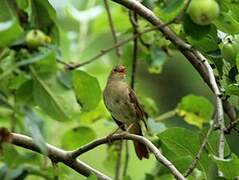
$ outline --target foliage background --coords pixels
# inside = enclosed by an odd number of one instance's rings
[[[14,112],[1,106],[1,126],[12,128],[12,118],[16,121],[15,131],[24,133],[33,136],[44,150],[44,141],[62,148],[71,150],[89,142],[97,137],[105,136],[114,131],[116,127],[101,100],[95,109],[93,101],[90,105],[90,111],[82,111],[77,103],[73,94],[67,87],[71,81],[69,73],[65,73],[63,66],[51,61],[59,58],[68,63],[81,63],[98,53],[103,49],[113,46],[111,31],[108,24],[107,15],[102,2],[94,0],[84,1],[50,0],[53,10],[46,1],[28,1],[36,4],[36,9],[30,11],[24,1],[18,0],[18,6],[27,11],[32,17],[32,27],[41,29],[49,32],[53,42],[50,46],[40,49],[38,54],[30,53],[30,61],[43,55],[42,61],[38,61],[34,66],[39,76],[53,91],[60,103],[71,116],[69,121],[63,123],[64,115],[48,106],[50,102],[42,100],[48,98],[39,85],[32,90],[28,91],[31,85],[27,85],[28,90],[24,89],[19,90],[23,82],[38,78],[33,74],[29,79],[29,71],[11,69],[17,60],[15,52],[6,48],[1,49],[1,59],[5,63],[1,65],[1,92],[8,95],[8,101],[15,106]],[[205,97],[213,104],[213,95],[207,86],[191,66],[179,52],[170,47],[170,43],[159,34],[152,32],[144,36],[145,40],[156,46],[148,50],[142,46],[139,56],[136,79],[136,90],[137,94],[152,117],[156,117],[163,113],[174,109],[184,96],[191,94]],[[86,179],[60,163],[57,168],[53,168],[50,161],[39,155],[34,154],[23,149],[4,146],[4,155],[1,159],[1,167],[0,172],[7,172],[9,178],[23,173],[25,168],[31,169],[30,175],[25,179],[40,179],[39,175],[43,177],[51,177],[57,174],[60,179]],[[113,50],[90,64],[79,68],[98,79],[101,91],[104,88],[108,74],[113,66],[120,62],[127,66],[130,78],[132,58],[132,41],[122,47],[122,57],[118,58]],[[113,177],[114,173],[117,154],[113,145],[109,147],[105,145],[86,153],[80,157],[81,160]],[[149,179],[158,173],[159,169],[156,161],[152,155],[149,160],[139,161],[135,155],[132,144],[130,144],[129,176],[133,179]],[[185,127],[196,132],[205,131],[211,117],[203,119],[204,126],[198,122],[191,123],[183,117],[173,116],[153,125],[156,133],[149,138],[155,139],[157,134],[170,127]],[[132,35],[132,29],[126,9],[109,1],[115,27],[120,41]],[[170,5],[177,10],[173,11],[166,7],[161,8],[155,6],[155,11],[163,20],[167,21],[176,15],[183,5],[184,1],[178,1],[178,4]],[[238,155],[239,151],[236,145],[238,133],[233,132],[227,139],[232,152]],[[95,82],[92,78],[89,83],[81,75],[74,80],[84,83],[85,87],[91,88],[90,83]],[[158,177],[171,178],[168,174],[160,171]],[[144,28],[149,25],[140,18],[139,25]],[[88,91],[93,99],[98,97],[96,91]],[[23,38],[30,26],[19,31]],[[1,32],[1,43],[5,36],[14,36],[9,32],[5,35]],[[208,174],[209,180],[215,171],[215,165]],[[35,101],[40,101],[37,107],[31,102],[33,94]],[[26,104],[32,108],[22,111],[23,104]],[[161,48],[166,46],[169,50],[167,55]],[[180,29],[180,25],[171,26],[176,31]],[[5,44],[10,46],[12,39],[8,38]],[[200,172],[194,176],[202,176],[200,167]],[[43,24],[47,22],[53,22],[57,24]],[[5,15],[1,13],[0,18],[4,19]],[[12,27],[16,33],[18,27]],[[7,55],[2,54],[7,49]],[[53,81],[56,76],[58,82]],[[154,1],[147,0],[148,4]],[[13,61],[12,63],[6,63],[6,57],[8,62]],[[169,150],[171,146],[166,143]],[[88,97],[83,94],[83,99]],[[11,71],[4,75],[7,70]],[[40,9],[41,6],[46,12]],[[5,14],[12,14],[6,11]],[[22,54],[18,55],[23,59]],[[50,53],[46,54],[48,49]],[[21,99],[13,99],[19,97]],[[0,7],[5,10],[5,7]]]

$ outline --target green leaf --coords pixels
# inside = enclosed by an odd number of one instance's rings
[[[236,84],[231,84],[227,86],[225,91],[227,95],[234,95],[239,96],[239,85],[235,83]]]
[[[21,164],[22,164],[23,160],[21,156],[17,150],[16,151],[15,147],[9,144],[3,144],[2,147],[2,151],[3,157],[1,154],[0,159],[0,160],[4,162],[8,167],[12,168],[16,167]]]
[[[56,58],[56,54],[53,49],[47,48],[42,48],[40,52],[36,58],[42,59],[38,61],[33,65],[38,75],[40,75],[43,79],[43,77],[47,77],[53,74],[56,74],[57,70]]]
[[[217,155],[218,153],[218,146],[220,139],[220,132],[216,131],[213,131],[209,137],[208,139],[207,148],[210,152],[210,154],[212,154]],[[229,156],[227,155],[231,154],[231,151],[229,146],[227,142],[228,141],[225,141],[225,145],[224,152],[225,156]],[[206,134],[206,131],[204,131],[204,134]]]
[[[16,90],[16,102],[20,104],[26,104],[31,105],[29,104],[34,104],[33,89],[33,80],[29,80],[25,82]]]
[[[145,112],[147,112],[148,115],[152,116],[156,116],[158,112],[158,108],[155,102],[152,98],[146,97],[142,97],[144,98],[140,98],[140,101],[143,105]]]
[[[157,134],[164,131],[165,129],[166,131],[166,126],[162,123],[155,122],[155,120],[151,118],[150,117],[147,121],[147,123],[150,133],[155,134]]]
[[[2,0],[0,4],[0,35],[1,39],[0,43],[0,47],[11,44],[13,42],[22,35],[23,31],[21,27],[18,22],[17,18],[16,18],[12,16],[12,12],[10,8],[9,3],[7,0]]]
[[[44,154],[47,154],[47,147],[44,139],[41,132],[41,126],[42,120],[33,110],[28,107],[25,106],[23,112],[24,110],[25,116],[25,126],[27,130],[28,130],[30,134],[33,139],[33,140],[40,149]]]
[[[8,75],[13,71],[19,67],[28,65],[32,64],[36,64],[36,68],[37,68],[43,76],[45,74],[42,74],[51,71],[49,72],[54,72],[55,68],[55,63],[54,65],[55,60],[55,56],[53,51],[51,49],[45,48],[44,47],[44,51],[39,52],[32,54],[32,56],[26,59],[25,58],[20,60],[21,61],[11,64],[11,65],[5,72],[0,75],[0,80],[7,76]],[[48,68],[47,65],[51,65],[49,66],[53,69]],[[39,63],[37,62],[42,61],[44,62]],[[39,67],[42,63],[42,66],[41,68]],[[48,61],[50,62],[47,62]],[[42,68],[42,71],[41,69]]]
[[[159,138],[167,147],[170,150],[179,157],[182,156],[189,156],[193,159],[195,159],[196,154],[197,154],[201,144],[200,138],[198,134],[192,131],[182,128],[169,128],[163,132],[158,135]],[[205,173],[207,174],[209,169],[210,162],[209,162],[207,154],[204,151],[198,163],[197,167]],[[190,162],[189,161],[188,166],[192,163]],[[185,163],[183,167],[186,167]]]
[[[38,75],[33,67],[30,67],[33,78],[34,79],[33,94],[36,104],[37,104],[49,115],[56,120],[63,121],[69,120],[69,119],[62,104],[60,103],[59,99],[55,94],[42,79]]]
[[[230,159],[221,159],[215,156],[212,156],[212,160],[217,164],[217,166],[219,169],[227,179],[235,179],[238,175],[239,177],[239,161],[238,157],[234,154],[232,154]]]
[[[164,3],[158,3],[157,8],[156,14],[160,17],[165,21],[169,21],[176,17],[181,11],[184,6],[184,0],[171,0],[169,1],[164,1]]]
[[[70,71],[61,71],[57,77],[57,79],[64,87],[68,89],[72,89],[72,72]]]
[[[15,41],[20,35],[21,37],[22,31],[23,33],[22,29],[18,23],[19,22],[15,19],[11,19],[11,20],[3,22],[0,22],[0,35],[1,39],[0,43],[0,47],[2,47],[6,45],[8,45]]]
[[[75,70],[73,73],[73,79],[72,77],[73,84],[73,88],[75,92],[78,102],[81,106],[82,107],[82,111],[90,111],[96,108],[101,98],[101,91],[98,80],[94,77],[83,71],[79,70]]]
[[[56,13],[54,9],[48,1],[36,0],[32,0],[31,3],[31,8],[30,17],[31,27],[43,30],[45,32],[50,32],[46,35],[50,35],[53,41],[56,41],[58,44],[59,37],[59,33],[58,29],[56,25]]]
[[[210,52],[219,50],[218,43],[219,40],[217,36],[217,28],[213,25],[201,26],[194,23],[189,16],[189,15],[186,14],[183,19],[183,28],[188,40],[191,44],[204,52]]]
[[[192,156],[188,155],[187,156],[173,157],[167,157],[171,159],[170,160],[180,172],[185,172],[187,170],[188,166],[193,160]],[[161,167],[161,169],[159,171],[160,174],[167,174],[171,172],[165,167]]]
[[[79,120],[80,118],[81,122],[83,122],[87,124],[91,124],[98,120],[99,120],[105,117],[108,117],[108,113],[105,107],[105,106],[102,101],[99,104],[94,110],[90,111],[81,112],[79,116]]]
[[[167,59],[167,56],[164,51],[163,51],[158,47],[152,47],[150,50],[149,62],[149,66],[148,71],[151,73],[159,74],[162,70],[163,66]]]
[[[217,27],[220,30],[229,34],[233,35],[239,33],[239,22],[238,22],[227,12],[222,12],[217,19],[217,20],[214,21],[214,23]]]
[[[211,25],[201,26],[193,22],[188,14],[185,14],[184,18],[183,19],[183,27],[184,31],[186,34],[187,35],[192,37],[193,38],[198,40],[204,37],[208,34],[210,33],[212,27]]]
[[[62,140],[62,147],[65,149],[71,150],[74,149],[79,148],[79,147],[88,143],[96,138],[96,133],[95,135],[94,129],[93,131],[90,127],[84,126],[81,126],[74,128],[70,130],[65,133],[64,134]]]
[[[176,111],[179,116],[183,117],[186,122],[190,124],[194,125],[200,128],[202,127],[203,123],[205,123],[209,122],[214,111],[214,108],[210,101],[205,98],[206,97],[192,95],[188,95],[184,97],[183,97],[181,101],[178,105]]]

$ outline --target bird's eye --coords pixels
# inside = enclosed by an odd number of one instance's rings
[[[112,70],[115,72],[117,72],[117,69],[115,68]]]

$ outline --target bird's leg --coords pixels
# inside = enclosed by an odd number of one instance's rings
[[[129,125],[125,131],[128,132],[130,132],[130,130],[134,124],[133,123]]]
[[[124,129],[125,125],[123,124],[121,124],[118,128],[107,136],[108,143],[111,144],[112,143],[111,139],[113,135],[117,133],[118,130],[123,129]]]

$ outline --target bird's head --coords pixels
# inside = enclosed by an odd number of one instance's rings
[[[117,80],[121,80],[125,79],[127,72],[125,66],[121,65],[118,65],[114,67],[111,72],[110,77],[112,79]]]

